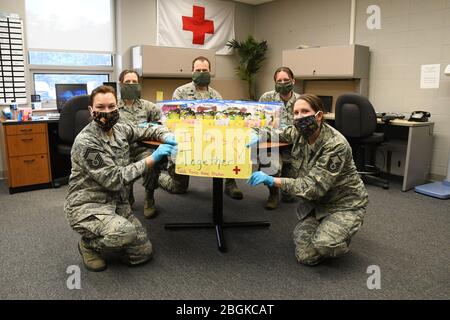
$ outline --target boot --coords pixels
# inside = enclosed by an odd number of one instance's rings
[[[106,263],[104,259],[100,257],[100,255],[94,250],[87,247],[84,242],[82,238],[78,244],[78,248],[80,253],[82,257],[83,263],[87,270],[95,272],[103,271],[107,268]]]
[[[225,182],[225,194],[229,195],[231,198],[239,200],[243,199],[243,194],[238,188],[234,179],[226,179]]]
[[[154,198],[154,192],[152,191],[146,191],[146,196],[144,204],[144,217],[148,219],[155,217],[156,213],[156,210]]]
[[[276,209],[279,199],[279,188],[273,187],[269,187],[270,194],[265,206],[265,208],[269,210],[273,210]]]

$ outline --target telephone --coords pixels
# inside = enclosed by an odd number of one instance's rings
[[[408,121],[421,122],[427,122],[429,117],[431,117],[431,115],[429,112],[423,111],[413,111]]]

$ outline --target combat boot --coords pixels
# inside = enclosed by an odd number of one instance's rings
[[[269,187],[270,194],[265,206],[265,208],[269,210],[273,210],[277,208],[278,203],[279,199],[279,188],[273,187]]]
[[[146,196],[144,204],[144,217],[148,219],[155,217],[156,213],[156,209],[155,204],[154,195],[153,191],[146,191]]]
[[[106,263],[104,259],[100,257],[99,253],[92,249],[88,248],[82,239],[81,239],[78,245],[78,248],[80,253],[82,257],[83,263],[87,270],[91,271],[96,272],[104,271],[107,268]]]
[[[225,194],[229,195],[231,198],[239,200],[243,199],[243,195],[242,191],[238,188],[234,179],[226,179],[225,182]]]

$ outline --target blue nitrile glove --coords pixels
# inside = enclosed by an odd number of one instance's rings
[[[264,183],[266,186],[271,187],[274,185],[274,179],[273,177],[268,175],[261,171],[257,171],[252,174],[250,178],[247,182],[252,186],[255,186],[261,183]]]
[[[175,139],[175,135],[171,134],[170,134],[165,138],[164,143],[167,144],[174,146],[178,145],[177,144],[176,140]]]
[[[174,151],[175,147],[169,144],[162,144],[151,154],[151,158],[152,157],[154,162],[159,162],[162,158],[167,156],[171,156]]]
[[[172,150],[171,157],[174,158],[175,158],[177,154],[178,150],[178,146],[176,145],[175,147],[174,145]]]
[[[259,141],[259,137],[256,133],[252,131],[251,136],[250,142],[245,146],[248,148],[252,147],[252,146],[257,144]]]

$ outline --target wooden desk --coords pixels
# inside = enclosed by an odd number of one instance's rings
[[[416,186],[427,182],[428,180],[431,167],[431,162],[433,139],[433,134],[434,122],[412,122],[401,119],[390,120],[389,127],[388,141],[386,145],[388,157],[393,152],[399,152],[404,153],[404,168],[401,175],[403,176],[402,191],[406,191],[411,189]],[[332,123],[336,117],[332,112],[324,115],[325,119]],[[376,119],[380,129],[386,125],[381,119]],[[387,162],[387,173],[391,174],[392,165]]]
[[[7,121],[2,119],[1,138],[2,151],[7,182],[11,194],[16,188],[42,184],[49,184],[51,180],[50,154],[48,140],[48,132],[47,123],[27,121],[28,122]]]
[[[402,119],[397,119],[390,121],[390,125],[396,126],[415,127],[420,127],[434,125],[434,122],[414,122]],[[327,113],[324,116],[325,120],[335,121],[335,114],[333,113]],[[377,118],[377,123],[380,124],[386,124],[379,118]]]
[[[70,172],[70,161],[59,156],[56,150],[58,141],[58,126],[59,120],[55,119],[48,120],[26,121],[8,121],[2,118],[0,121],[1,125],[0,132],[0,144],[2,151],[5,174],[10,193],[52,187],[54,179],[66,175]]]

